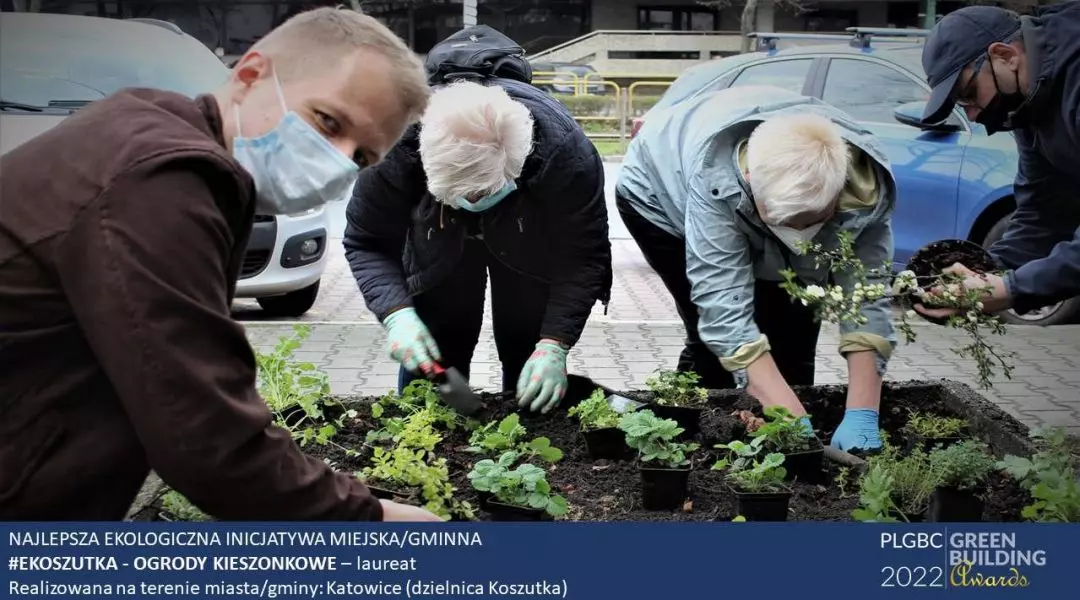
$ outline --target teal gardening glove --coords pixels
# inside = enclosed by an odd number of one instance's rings
[[[842,451],[873,451],[881,449],[882,445],[879,433],[879,412],[872,409],[850,409],[845,412],[845,417],[832,435],[831,445]]]
[[[384,320],[383,325],[387,332],[390,356],[399,362],[408,371],[412,373],[420,371],[426,374],[434,370],[434,363],[442,359],[441,354],[430,332],[412,307],[406,307],[392,313]]]
[[[534,351],[524,366],[517,382],[518,407],[529,406],[530,411],[546,414],[562,400],[568,385],[566,364],[568,349],[553,340],[542,340],[536,344]]]

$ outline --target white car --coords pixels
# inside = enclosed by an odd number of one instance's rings
[[[0,155],[54,126],[76,110],[125,87],[153,87],[193,96],[213,91],[227,78],[229,70],[211,50],[170,22],[141,19],[120,20],[76,15],[0,12]],[[300,214],[287,216],[257,215],[237,285],[237,298],[254,298],[270,316],[297,317],[308,311],[316,300],[327,259],[326,250],[330,225],[327,209],[320,208]]]

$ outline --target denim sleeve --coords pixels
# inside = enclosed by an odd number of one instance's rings
[[[883,375],[897,342],[892,316],[892,298],[883,298],[871,303],[864,304],[860,312],[866,321],[865,325],[843,320],[840,325],[840,350],[842,354],[859,350],[876,350],[878,357],[877,364],[879,374]],[[873,275],[867,277],[867,285],[882,284],[888,290],[891,286],[891,270],[894,254],[894,245],[890,218],[884,218],[869,225],[860,232],[854,243],[854,250],[857,257],[868,270],[873,270]],[[834,275],[835,284],[841,286],[847,294],[852,292],[855,282],[855,278],[846,272]]]
[[[745,233],[737,227],[733,207],[727,200],[707,196],[694,186],[689,186],[685,212],[686,259],[692,299],[699,311],[698,332],[703,342],[719,359],[724,368],[734,373],[738,381],[745,377],[745,368],[768,349],[767,342],[754,321],[754,275],[749,243]]]

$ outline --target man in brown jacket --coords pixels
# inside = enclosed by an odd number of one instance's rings
[[[289,213],[348,195],[359,165],[377,163],[426,106],[428,91],[421,63],[399,39],[374,19],[351,11],[320,9],[293,18],[261,40],[239,61],[220,91],[194,99],[151,89],[125,89],[83,110],[2,158],[0,190],[0,520],[113,520],[123,518],[149,470],[218,519],[438,521],[437,516],[419,508],[376,500],[354,476],[334,471],[300,451],[286,431],[276,427],[256,390],[254,354],[242,327],[230,318],[230,304],[255,210]]]

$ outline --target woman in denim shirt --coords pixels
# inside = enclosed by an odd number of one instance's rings
[[[812,310],[793,300],[780,287],[782,269],[794,269],[803,285],[832,283],[850,291],[855,282],[844,274],[829,274],[827,267],[817,268],[813,257],[800,254],[799,241],[813,241],[835,250],[840,230],[853,234],[855,253],[870,270],[893,262],[891,216],[896,196],[896,184],[887,159],[875,138],[841,111],[816,99],[768,86],[746,86],[711,92],[650,114],[627,152],[616,188],[617,206],[626,226],[673,297],[687,331],[687,343],[679,359],[679,370],[699,373],[702,386],[714,389],[743,387],[765,405],[782,405],[797,415],[807,414],[790,385],[814,385],[814,366],[819,327]],[[896,343],[889,300],[883,299],[862,308],[867,324],[842,323],[839,352],[846,357],[850,375],[846,414],[830,443],[843,450],[879,449],[878,416],[882,375]],[[890,283],[884,276],[874,283]]]

